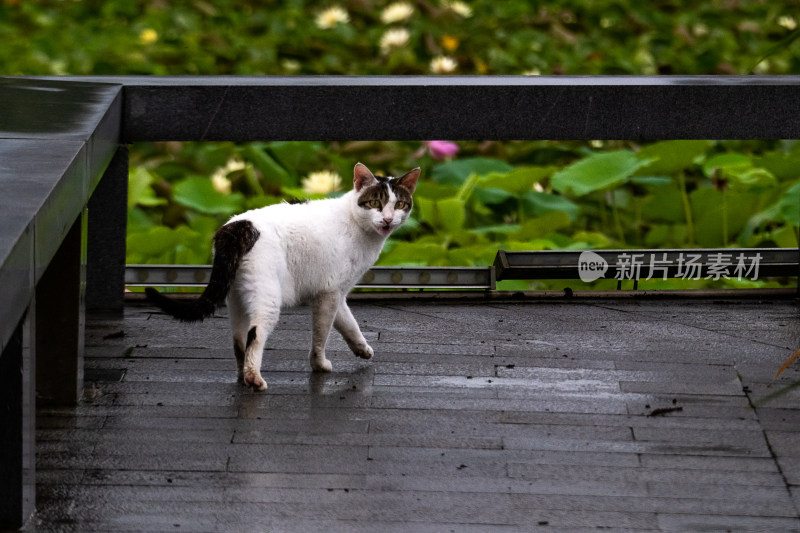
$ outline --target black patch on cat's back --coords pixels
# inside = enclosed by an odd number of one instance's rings
[[[255,228],[251,221],[247,220],[238,220],[226,224],[217,231],[214,238],[215,252],[231,258],[239,258],[251,250],[260,235],[259,231]]]
[[[212,269],[209,282],[201,296],[194,301],[179,301],[173,300],[161,294],[155,289],[151,287],[146,288],[146,293],[149,299],[169,314],[182,321],[189,322],[201,321],[213,314],[216,306],[222,303],[230,290],[243,256],[249,252],[255,244],[260,235],[253,223],[247,220],[238,220],[225,225],[216,232],[213,240],[214,254]]]
[[[246,254],[252,249],[258,239],[260,234],[251,221],[247,220],[237,220],[226,224],[217,231],[214,237],[214,261],[210,281],[206,290],[208,298],[215,303],[223,301],[230,288],[242,258]]]

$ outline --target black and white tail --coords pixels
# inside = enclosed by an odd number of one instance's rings
[[[215,308],[223,302],[230,289],[243,256],[252,249],[259,236],[259,232],[249,220],[238,220],[225,225],[218,230],[214,237],[214,257],[211,275],[209,283],[200,297],[192,301],[174,300],[163,295],[153,288],[149,287],[145,290],[149,299],[164,311],[181,321],[188,322],[201,321],[214,313]]]

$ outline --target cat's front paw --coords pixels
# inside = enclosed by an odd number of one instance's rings
[[[354,348],[353,351],[355,355],[363,359],[369,359],[373,357],[374,353],[373,349],[366,343],[361,346]]]
[[[244,373],[242,380],[245,385],[252,388],[256,391],[264,391],[267,389],[267,385],[265,381],[258,372],[253,371],[249,371]]]

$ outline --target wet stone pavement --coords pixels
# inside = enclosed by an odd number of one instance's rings
[[[796,301],[618,300],[500,302],[359,301],[351,306],[376,354],[370,362],[355,358],[335,332],[327,350],[335,372],[324,375],[309,372],[310,310],[304,307],[285,311],[264,355],[263,374],[270,388],[257,394],[237,384],[226,310],[201,325],[179,324],[141,303],[128,303],[123,319],[93,314],[87,322],[86,396],[78,408],[39,411],[37,435],[37,514],[30,531],[463,532],[528,531],[800,531],[800,386],[800,362],[773,381],[776,370],[800,345],[799,307]]]

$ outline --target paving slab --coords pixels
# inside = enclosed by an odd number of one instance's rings
[[[261,370],[270,388],[257,394],[238,385],[225,308],[201,325],[179,324],[143,303],[129,301],[122,317],[95,314],[87,321],[86,392],[76,408],[42,409],[38,412],[37,459],[38,514],[29,531],[485,531],[791,531],[800,531],[800,368],[791,367],[776,380],[773,373],[800,344],[797,301],[621,300],[470,302],[373,301],[353,299],[351,307],[376,353],[371,361],[356,359],[336,333],[327,348],[335,370],[329,374],[311,374],[307,361],[311,319],[309,308],[287,309],[267,346]]]

